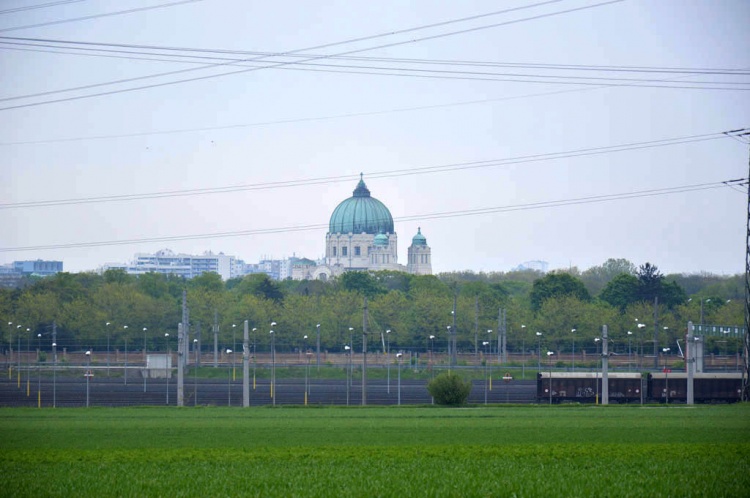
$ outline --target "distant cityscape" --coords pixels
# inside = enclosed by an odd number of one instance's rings
[[[128,274],[139,275],[151,272],[174,275],[187,279],[193,278],[205,272],[216,272],[224,280],[260,273],[268,275],[272,280],[284,280],[289,279],[302,280],[306,274],[306,268],[322,264],[325,260],[313,260],[294,256],[282,259],[265,258],[256,263],[247,263],[237,257],[220,253],[206,252],[200,255],[175,253],[167,248],[153,253],[136,253],[130,263],[107,263],[98,267],[94,272],[101,274],[108,270],[122,270]],[[0,265],[0,287],[11,288],[19,287],[24,278],[51,276],[64,271],[64,261],[43,260],[31,260],[15,261],[9,264]],[[548,268],[548,262],[537,260],[523,262],[515,267],[513,271],[533,270],[546,273]]]

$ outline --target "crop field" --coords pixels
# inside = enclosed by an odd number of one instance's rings
[[[207,497],[232,496],[434,496],[624,497],[633,496],[724,497],[748,496],[750,485],[750,404],[711,406],[488,406],[461,408],[424,407],[226,408],[134,408],[46,409],[0,408],[0,496],[17,497],[71,496],[82,497],[131,496]]]

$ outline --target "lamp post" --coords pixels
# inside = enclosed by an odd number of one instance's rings
[[[571,329],[572,337],[572,371],[575,372],[575,332],[577,331],[576,327]]]
[[[194,352],[195,356],[194,375],[194,406],[197,406],[197,376],[198,358],[199,352],[197,348],[198,339],[197,338],[193,340]]]
[[[555,353],[551,351],[547,351],[548,360],[549,372],[549,381],[548,385],[549,389],[549,403],[551,406],[552,402],[552,357]]]
[[[451,349],[452,345],[451,342],[452,340],[451,325],[447,325],[448,337],[448,347],[447,349],[449,362],[448,363],[448,370],[449,374],[451,373],[452,359]]]
[[[489,347],[489,352],[490,352],[487,358],[487,362],[489,370],[489,391],[492,391],[492,369],[491,365],[492,347],[492,342],[491,337],[488,337]],[[493,331],[492,329],[487,329],[488,336],[492,336],[491,335]],[[499,331],[498,334],[499,336]]]
[[[631,371],[632,364],[631,353],[631,341],[632,333],[631,331],[627,331],[628,343],[628,371]]]
[[[349,378],[348,382],[351,387],[353,384],[352,360],[353,350],[353,327],[348,327],[348,328],[350,335],[349,347],[351,348],[349,352],[350,357],[349,362]]]
[[[90,395],[89,397],[90,391],[90,376],[91,378],[90,363],[91,351],[87,350],[85,354],[87,358],[87,368],[85,376],[86,378],[86,407],[89,408]]]
[[[26,329],[27,335],[27,373],[26,394],[28,398],[30,395],[30,376],[31,364],[30,345],[31,329],[27,327]]]
[[[144,386],[143,384],[144,394],[147,390],[147,378],[150,373],[148,368],[147,355],[147,345],[146,338],[147,328],[143,326],[144,340],[143,352],[144,360],[144,368],[143,372]]]
[[[666,355],[670,350],[670,348],[662,348],[663,355],[664,359],[664,368],[663,370],[665,374],[665,396],[666,404],[670,403],[669,402],[668,376],[669,370],[667,366],[667,359]]]
[[[256,388],[256,334],[257,328],[253,328],[252,330],[253,334],[253,390],[257,389]]]
[[[522,379],[525,378],[525,330],[526,326],[523,324],[521,325],[522,339]]]
[[[320,328],[321,324],[319,322],[316,326],[316,366],[319,372],[320,362]]]
[[[38,340],[37,359],[38,381],[38,408],[41,408],[41,339],[42,333],[37,333]]]
[[[435,336],[430,334],[429,338],[430,342],[430,353],[429,357],[430,365],[431,372],[432,372],[433,366],[432,367],[433,362],[433,358],[434,342]]]
[[[483,340],[482,345],[485,349],[485,371],[484,394],[484,402],[485,406],[487,404],[488,386],[487,373],[488,355],[487,348],[490,343],[489,341],[484,341]]]
[[[303,340],[304,338],[304,349],[305,357],[307,360],[305,368],[305,385],[304,400],[304,404],[306,407],[308,403],[309,381],[309,358],[307,348],[307,342],[308,336],[304,334]]]
[[[538,355],[537,353],[538,359],[538,371],[541,371],[541,338],[543,334],[537,330],[536,335],[538,339]]]
[[[123,370],[124,384],[127,385],[128,362],[128,338],[126,335],[124,338],[124,345],[125,349],[124,353],[124,366]]]
[[[236,351],[236,324],[232,324],[232,332],[233,344],[232,351]],[[232,354],[232,381],[236,380],[236,371],[235,358],[233,352]]]
[[[386,335],[386,353],[387,375],[387,393],[390,394],[390,365],[389,350],[390,352],[389,343],[389,336],[392,330],[388,329],[385,331]]]
[[[57,345],[56,342],[52,342],[53,354],[53,408],[56,408],[56,374],[57,358],[57,354],[56,349]]]
[[[231,382],[232,378],[231,371],[229,376],[228,374],[228,406],[232,407],[231,406]],[[226,349],[226,354],[228,355],[233,354],[233,350],[231,349]]]
[[[346,391],[346,403],[348,407],[350,400],[350,386],[349,377],[351,374],[351,367],[350,369],[351,361],[351,349],[349,345],[344,345],[345,353],[349,355],[348,362],[349,360],[349,368],[347,368]]]
[[[165,332],[165,347],[166,351],[165,362],[165,369],[166,391],[166,404],[169,405],[169,373],[168,369],[169,357],[169,334]]]
[[[641,330],[645,328],[647,324],[641,323],[637,323],[638,333],[639,333],[640,351],[639,359],[639,366],[643,365],[642,364],[643,349],[642,338]],[[636,319],[636,322],[638,322],[638,319]]]
[[[275,378],[275,334],[273,329],[270,330],[271,342],[272,368],[270,392],[272,400],[272,405],[275,406],[276,402],[275,389],[276,391]],[[274,321],[271,322],[271,328],[278,324]]]
[[[398,352],[396,355],[398,363],[398,404],[400,407],[401,403],[401,363],[402,353]]]
[[[601,362],[601,355],[599,351],[599,343],[601,339],[599,337],[595,337],[594,340],[597,350],[596,349],[597,359],[596,373],[595,377],[596,391],[595,404],[599,405],[598,404],[599,396],[599,368],[600,370],[599,362]]]
[[[13,322],[8,322],[9,330],[9,334],[8,338],[9,342],[9,347],[8,352],[9,350],[8,369],[8,375],[9,380],[12,379],[12,366],[13,362],[12,351],[12,334],[13,330],[12,328]]]
[[[110,374],[110,327],[109,329],[110,322],[106,322],[105,326],[107,333],[107,375],[109,378]]]

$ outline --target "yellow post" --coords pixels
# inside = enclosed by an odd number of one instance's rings
[[[307,406],[308,404],[308,396],[307,392],[305,392],[304,397],[304,405]]]
[[[270,397],[273,398],[274,396],[274,384],[272,381],[270,384]]]
[[[489,390],[492,391],[492,379],[490,375],[489,382]]]
[[[256,390],[256,377],[254,372],[253,377],[253,390]]]
[[[233,376],[233,381],[236,381],[236,367],[233,366],[233,371],[232,378]]]
[[[38,408],[41,408],[41,391],[38,391]]]
[[[30,378],[27,377],[26,394],[28,398],[30,395]]]
[[[21,373],[19,368],[18,373],[17,382],[18,386],[17,386],[20,390],[21,386]]]

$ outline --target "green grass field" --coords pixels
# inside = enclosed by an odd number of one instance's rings
[[[438,496],[619,496],[746,497],[750,488],[750,404],[724,406],[668,407],[503,406],[453,409],[428,407],[344,408],[235,408],[25,409],[0,409],[0,496],[17,497],[70,496],[82,497],[141,496]]]

